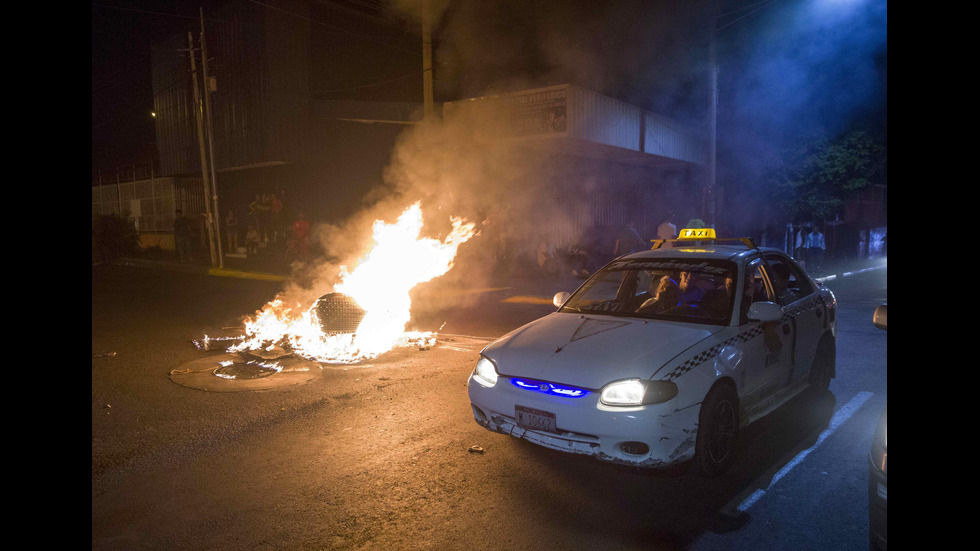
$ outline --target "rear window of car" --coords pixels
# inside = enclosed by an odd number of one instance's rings
[[[737,269],[733,262],[724,260],[656,259],[625,259],[615,261],[598,272],[567,300],[559,311],[564,312],[596,314],[724,325],[730,320]]]

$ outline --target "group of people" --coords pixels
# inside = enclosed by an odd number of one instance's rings
[[[640,297],[645,298],[636,311],[640,313],[651,314],[662,313],[678,306],[692,305],[709,317],[722,317],[725,313],[735,282],[729,276],[719,284],[700,278],[697,272],[679,271],[676,282],[670,275],[662,275],[652,278],[646,293]]]
[[[635,222],[631,220],[624,228],[617,239],[614,246],[613,255],[618,256],[650,248],[649,243],[641,237],[635,226]],[[675,216],[672,212],[668,212],[662,223],[657,226],[657,239],[669,240],[677,238],[678,234],[677,228],[673,221]],[[689,226],[696,221],[692,220],[689,224]]]
[[[249,205],[248,210],[249,224],[253,226],[260,242],[268,244],[278,242],[283,236],[285,210],[284,192],[274,193],[269,192],[256,194],[254,199]]]
[[[243,242],[239,222],[235,210],[230,209],[222,219],[222,232],[227,248],[224,252],[236,253],[241,244],[249,255],[257,254],[259,249],[270,244],[285,242],[288,258],[294,259],[304,257],[310,252],[310,222],[303,212],[299,212],[290,225],[282,191],[278,194],[272,193],[258,194],[249,206],[249,213]],[[181,209],[176,209],[173,226],[176,253],[180,261],[193,261],[194,239],[194,217],[184,215]]]
[[[795,239],[795,256],[805,268],[816,271],[822,267],[826,248],[825,238],[819,227],[811,227],[807,226],[797,232]],[[631,221],[623,228],[616,241],[613,252],[614,257],[649,248],[648,244],[640,235],[635,226],[635,222]],[[657,229],[657,239],[669,240],[678,238],[677,226],[673,223],[674,217],[673,213],[669,213]],[[688,227],[700,227],[701,220],[693,220],[688,223]]]
[[[257,254],[260,247],[285,242],[288,252],[295,257],[305,256],[309,250],[309,237],[310,223],[303,212],[299,212],[290,225],[289,220],[289,211],[284,200],[285,192],[269,193],[256,194],[248,209],[247,225],[242,244],[249,255]],[[229,251],[238,251],[241,235],[237,216],[234,210],[229,210],[224,219],[224,228]]]
[[[818,270],[822,267],[826,245],[825,238],[819,227],[805,227],[796,233],[794,248],[794,257],[808,270]]]

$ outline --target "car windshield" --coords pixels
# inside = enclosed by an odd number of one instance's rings
[[[617,260],[600,270],[566,301],[559,311],[564,312],[599,314],[622,317],[635,317],[723,325],[729,322],[732,310],[736,268],[735,263],[725,260],[658,259],[629,259]]]

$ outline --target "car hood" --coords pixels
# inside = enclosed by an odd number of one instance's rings
[[[649,379],[659,368],[685,350],[719,331],[719,327],[696,324],[564,313],[553,313],[508,333],[484,349],[483,354],[495,361],[499,374],[564,383],[590,389],[598,389],[611,381],[630,378]]]

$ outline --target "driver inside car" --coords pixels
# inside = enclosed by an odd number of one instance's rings
[[[655,278],[651,281],[649,293],[651,298],[649,298],[642,303],[636,312],[644,314],[654,314],[663,312],[678,305],[679,301],[680,293],[678,285],[668,275],[664,275],[658,278]]]

